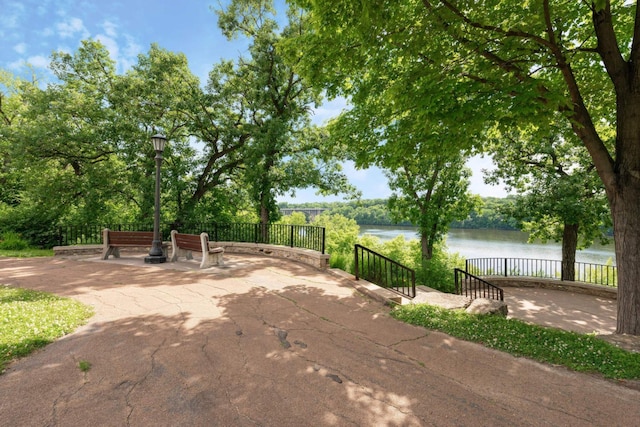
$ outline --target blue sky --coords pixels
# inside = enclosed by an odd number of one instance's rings
[[[217,0],[154,1],[150,0],[30,0],[24,1],[0,0],[0,67],[15,74],[29,76],[30,72],[26,65],[30,64],[40,79],[46,82],[50,75],[47,70],[50,56],[53,51],[74,52],[79,46],[81,40],[90,38],[99,40],[107,47],[113,59],[117,61],[118,72],[123,72],[136,62],[137,54],[146,53],[153,42],[168,50],[184,53],[188,58],[191,69],[204,83],[211,67],[223,58],[233,59],[246,52],[246,43],[241,40],[228,41],[220,32],[217,26],[217,17],[210,7],[219,5]],[[391,193],[384,176],[378,169],[356,170],[351,163],[345,163],[345,170],[352,184],[361,190],[365,199],[388,197]],[[479,195],[503,197],[506,193],[502,188],[484,185],[480,169],[492,167],[489,159],[473,158],[470,165],[474,172],[471,191]],[[344,101],[337,100],[325,104],[315,111],[314,121],[320,123],[337,114],[345,106]],[[343,198],[335,197],[323,199],[315,195],[315,190],[297,190],[295,198],[288,196],[281,198],[282,201],[309,202],[319,200],[337,201]]]

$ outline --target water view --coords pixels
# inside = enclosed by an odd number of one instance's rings
[[[544,244],[537,242],[531,244],[527,243],[527,234],[519,231],[463,229],[451,229],[447,236],[447,245],[450,252],[457,252],[465,258],[486,258],[490,257],[509,258],[525,258],[561,260],[561,243],[550,243]],[[399,235],[404,235],[407,240],[418,238],[417,229],[410,227],[386,226],[360,226],[361,235],[368,234],[378,237],[383,241],[388,241]],[[606,264],[609,259],[615,260],[614,247],[613,243],[606,245],[596,244],[587,249],[577,252],[575,259],[579,262]]]

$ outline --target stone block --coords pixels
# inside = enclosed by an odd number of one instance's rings
[[[507,304],[503,301],[492,300],[484,298],[479,298],[472,301],[466,309],[465,312],[472,314],[498,314],[506,317],[508,313],[508,309]]]

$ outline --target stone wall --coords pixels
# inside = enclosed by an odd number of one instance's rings
[[[617,299],[617,288],[590,284],[579,282],[563,281],[554,279],[538,278],[533,278],[494,276],[482,276],[483,279],[492,284],[501,287],[531,287],[553,289],[585,294],[613,299]]]
[[[209,247],[224,247],[225,253],[244,254],[258,254],[294,260],[323,270],[329,268],[329,261],[330,255],[311,250],[284,246],[263,244],[234,242],[209,242]]]
[[[329,255],[320,253],[312,250],[283,246],[251,243],[228,242],[209,242],[210,248],[215,247],[224,247],[225,253],[244,254],[257,254],[289,259],[304,263],[323,270],[329,268]],[[53,248],[54,252],[54,256],[77,256],[100,255],[103,249],[103,245],[75,245],[73,246],[56,246]],[[144,248],[126,247],[120,249],[120,253],[138,253],[146,251],[148,252],[150,248]]]

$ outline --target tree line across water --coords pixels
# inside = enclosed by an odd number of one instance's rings
[[[279,208],[289,208],[312,209],[319,208],[326,209],[327,214],[339,214],[347,218],[355,220],[358,225],[415,226],[409,220],[399,221],[394,221],[388,207],[388,202],[385,198],[343,202],[319,202],[299,203],[283,202],[279,203]],[[519,230],[518,220],[508,213],[508,208],[514,199],[511,195],[505,198],[487,197],[481,197],[482,203],[473,209],[466,219],[452,221],[449,228],[468,229],[486,229]]]

